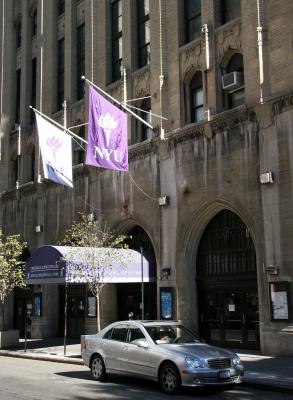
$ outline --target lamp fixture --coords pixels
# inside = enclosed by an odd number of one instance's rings
[[[41,225],[36,225],[35,228],[35,232],[37,233],[41,233],[43,230],[43,226]]]
[[[161,279],[168,279],[168,278],[171,274],[171,268],[162,268],[161,273]]]
[[[169,205],[169,196],[165,196],[167,195],[160,197],[159,196],[158,203],[159,201],[159,206],[164,206]]]
[[[263,184],[272,183],[274,182],[273,177],[273,175],[271,171],[266,171],[268,172],[262,173],[260,175],[260,183]]]

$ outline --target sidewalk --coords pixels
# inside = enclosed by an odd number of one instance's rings
[[[247,351],[234,349],[245,365],[245,374],[243,384],[256,387],[287,392],[293,394],[293,357],[278,357],[262,356],[258,351]],[[27,347],[26,351],[24,350],[25,344],[23,339],[20,339],[19,347],[7,350],[0,350],[0,355],[5,356],[26,358],[40,360],[82,365],[83,363],[80,354],[80,344],[78,340],[67,339],[66,348],[66,354],[64,357],[64,342],[63,338],[53,338],[51,339],[27,340]]]

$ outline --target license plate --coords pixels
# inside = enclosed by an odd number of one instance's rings
[[[219,377],[222,379],[229,378],[230,376],[230,371],[228,370],[226,371],[220,371],[219,373]]]

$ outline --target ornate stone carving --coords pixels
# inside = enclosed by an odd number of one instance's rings
[[[134,91],[134,96],[135,98],[142,97],[146,96],[150,94],[150,72],[149,68],[148,68],[138,75],[135,76],[133,81]]]
[[[224,28],[217,30],[216,34],[217,50],[218,60],[222,60],[225,53],[230,49],[241,51],[242,50],[241,37],[241,25],[240,20],[231,24],[229,24]]]
[[[202,69],[203,63],[202,56],[203,54],[201,41],[200,39],[196,41],[191,43],[186,46],[183,47],[180,52],[180,64],[181,76],[183,80],[188,72],[192,69]]]
[[[109,90],[109,94],[117,100],[121,102],[122,100],[123,102],[123,85],[119,80],[119,82],[114,85],[116,86],[111,86],[113,87]]]
[[[72,112],[72,118],[73,124],[83,123],[85,120],[85,104],[83,103],[81,104],[79,104],[79,106],[73,109]]]

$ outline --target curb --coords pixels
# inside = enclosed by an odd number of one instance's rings
[[[20,353],[9,351],[0,351],[0,356],[3,356],[15,358],[22,358],[35,360],[42,361],[47,361],[61,363],[80,365],[84,365],[83,361],[80,359],[61,356],[51,355],[42,355],[31,353]]]

